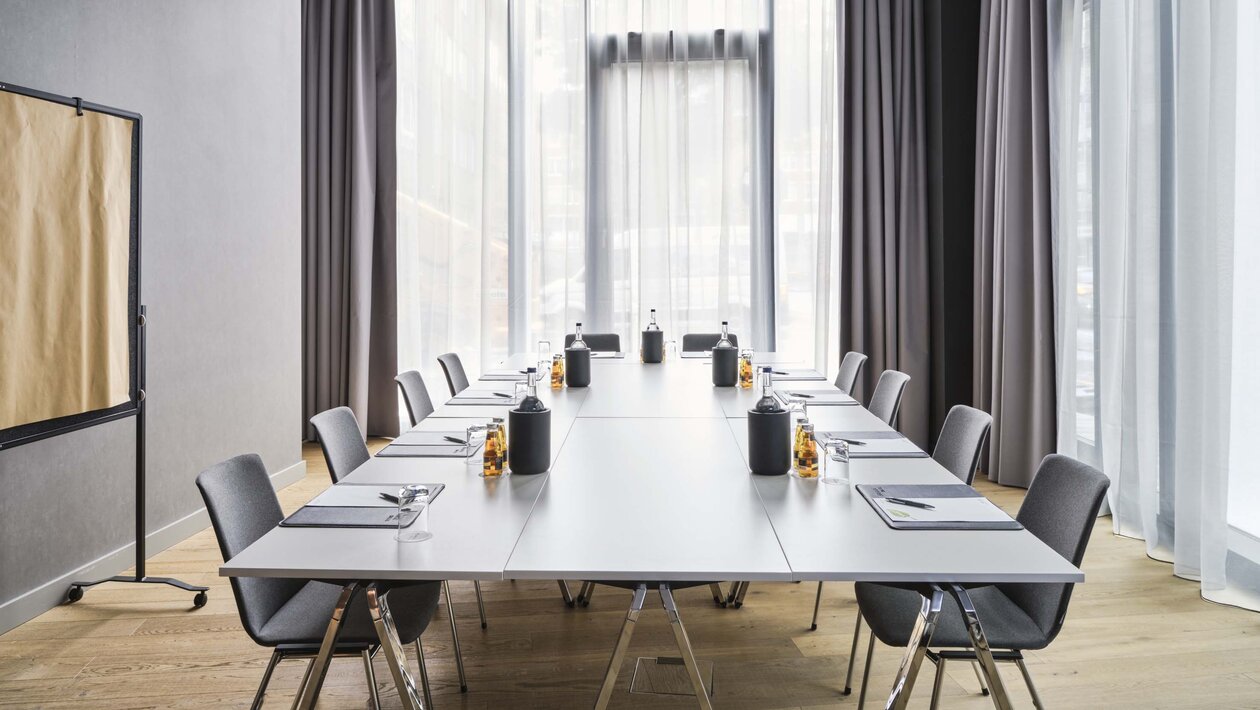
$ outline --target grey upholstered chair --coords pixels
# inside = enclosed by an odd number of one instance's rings
[[[972,485],[983,448],[992,426],[992,417],[986,412],[964,405],[956,405],[948,412],[931,457],[966,484]]]
[[[1095,468],[1066,456],[1051,454],[1042,461],[1016,518],[1027,530],[1074,565],[1080,567],[1109,480]],[[997,584],[968,591],[991,648],[995,661],[1014,662],[1020,670],[1036,708],[1043,707],[1023,658],[1022,651],[1045,649],[1055,638],[1063,626],[1074,585],[1062,583]],[[864,698],[875,638],[888,645],[907,646],[923,600],[919,592],[871,583],[856,583],[855,588],[859,611],[873,632],[868,649],[859,708]],[[929,643],[928,658],[937,664],[931,706],[937,705],[946,660],[976,661],[962,611],[954,597],[947,595]]]
[[[850,350],[844,357],[834,383],[836,387],[846,394],[852,394],[858,378],[863,367],[868,358],[865,354]]]
[[[469,387],[469,382],[460,358],[456,353],[446,353],[437,358],[443,370],[452,398]]]
[[[316,430],[333,484],[338,483],[350,473],[372,457],[360,432],[356,417],[348,407],[339,407],[315,415],[310,421]],[[443,581],[443,585],[446,595],[455,652],[462,690],[466,690],[466,682],[458,636],[452,608],[448,582]],[[474,581],[481,626],[487,629],[487,623],[483,598],[479,581]]]
[[[895,428],[900,405],[906,385],[911,380],[910,376],[902,372],[894,370],[885,370],[881,375],[872,394],[867,408],[873,414],[890,426]]]
[[[721,338],[721,333],[689,333],[683,335],[682,342],[682,352],[701,352],[711,350]],[[735,334],[729,333],[728,338],[733,346],[738,347],[738,339]]]
[[[328,410],[315,415],[310,420],[321,446],[333,484],[337,483],[355,469],[370,459],[370,455],[353,411],[345,406]]]
[[[249,637],[260,645],[274,649],[251,707],[260,708],[276,664],[287,658],[311,657],[318,651],[343,588],[319,581],[296,579],[232,577],[231,584],[241,621]],[[284,516],[263,462],[257,454],[246,454],[224,461],[202,472],[195,480],[208,510],[224,561],[230,560],[281,522]],[[431,707],[429,683],[420,636],[432,619],[440,597],[440,582],[426,582],[392,588],[387,594],[401,643],[415,643],[426,706]],[[380,644],[364,594],[355,596],[349,604],[337,642],[335,655],[362,657],[374,708],[379,707],[372,658]]]
[[[413,427],[435,411],[433,404],[421,375],[418,371],[408,370],[398,375],[395,379],[401,391]]]
[[[621,352],[619,335],[614,333],[583,333],[583,340],[592,351],[601,352]],[[576,334],[566,334],[564,342],[566,349],[576,339]]]

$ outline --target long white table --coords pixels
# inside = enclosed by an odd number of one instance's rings
[[[606,705],[649,586],[658,591],[702,707],[710,705],[671,595],[673,587],[728,580],[802,581],[823,580],[872,581],[913,585],[925,596],[919,622],[888,700],[888,707],[904,708],[944,593],[967,603],[967,586],[1008,582],[1081,582],[1084,574],[1026,531],[901,531],[889,529],[854,489],[786,476],[752,476],[746,468],[746,413],[758,396],[756,391],[711,386],[707,359],[684,359],[648,366],[630,358],[593,360],[590,388],[551,390],[544,381],[539,394],[552,410],[552,469],[544,475],[482,479],[479,460],[375,457],[348,476],[345,483],[444,483],[446,487],[431,508],[432,541],[397,544],[390,529],[276,528],[220,568],[221,575],[324,579],[345,584],[347,604],[353,590],[366,586],[386,657],[406,706],[421,707],[389,620],[387,599],[374,592],[377,582],[419,580],[578,579],[620,584],[635,590],[624,627],[614,649],[596,707]],[[850,464],[854,483],[953,483],[957,479],[930,458],[856,459]],[[447,402],[415,428],[424,431],[456,431],[507,413],[511,407]],[[809,417],[822,430],[882,430],[888,427],[860,406],[810,406]],[[313,659],[296,706],[312,708],[329,661],[339,622],[335,612],[319,656]],[[978,623],[976,646],[996,706],[1010,706]],[[482,381],[471,386],[479,391],[511,391],[512,382]],[[502,363],[506,369],[532,364],[533,356],[517,355]],[[811,389],[831,387],[825,381],[791,382],[783,386]],[[785,359],[767,353],[759,359],[782,364]]]

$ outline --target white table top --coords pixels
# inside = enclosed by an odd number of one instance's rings
[[[855,490],[784,476],[751,476],[746,467],[746,411],[758,397],[757,391],[712,387],[707,360],[674,360],[649,366],[630,356],[623,359],[594,359],[590,388],[551,390],[544,380],[539,396],[553,409],[552,468],[549,474],[482,480],[478,460],[374,457],[346,479],[358,483],[443,483],[447,486],[432,507],[430,526],[435,538],[421,543],[397,544],[390,529],[276,528],[221,568],[223,576],[266,576],[335,579],[587,579],[611,581],[830,580],[973,582],[1083,581],[1082,573],[1026,531],[913,531],[889,529]],[[855,482],[947,483],[957,480],[931,459],[855,459],[851,466]],[[509,407],[445,404],[416,428],[430,431],[457,430],[507,413]],[[888,428],[861,406],[815,406],[808,413],[819,430],[880,430]],[[511,391],[506,382],[474,383],[476,389]],[[519,367],[535,357],[518,354],[501,367]],[[760,353],[765,361],[790,362],[772,353]]]

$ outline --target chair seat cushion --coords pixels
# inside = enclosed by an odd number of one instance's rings
[[[977,612],[985,635],[992,649],[1037,650],[1047,647],[1050,639],[1026,613],[997,588],[991,586],[967,590]],[[855,590],[860,611],[876,637],[884,644],[903,647],[907,645],[920,610],[923,597],[918,592],[872,583],[856,583]],[[966,629],[962,612],[953,596],[946,592],[937,626],[928,645],[932,648],[970,648],[972,644]]]
[[[311,580],[287,602],[262,626],[258,640],[263,645],[272,646],[283,644],[321,644],[332,614],[342,590],[342,586]],[[419,637],[429,623],[437,607],[441,589],[441,582],[426,582],[390,588],[386,599],[402,644],[410,643]],[[337,640],[347,644],[375,644],[379,641],[368,610],[365,590],[359,590],[354,596]]]

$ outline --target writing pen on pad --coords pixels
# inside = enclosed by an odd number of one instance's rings
[[[451,436],[444,436],[443,438],[447,441],[463,445],[468,445],[466,441],[457,437]]]
[[[813,398],[816,396],[805,393],[796,392],[792,392],[788,395],[803,398]]]
[[[506,398],[513,398],[513,395],[505,393],[499,392],[493,392],[494,395],[499,397]]]
[[[898,498],[887,497],[883,500],[892,503],[927,510],[935,510],[935,506],[915,501]]]

